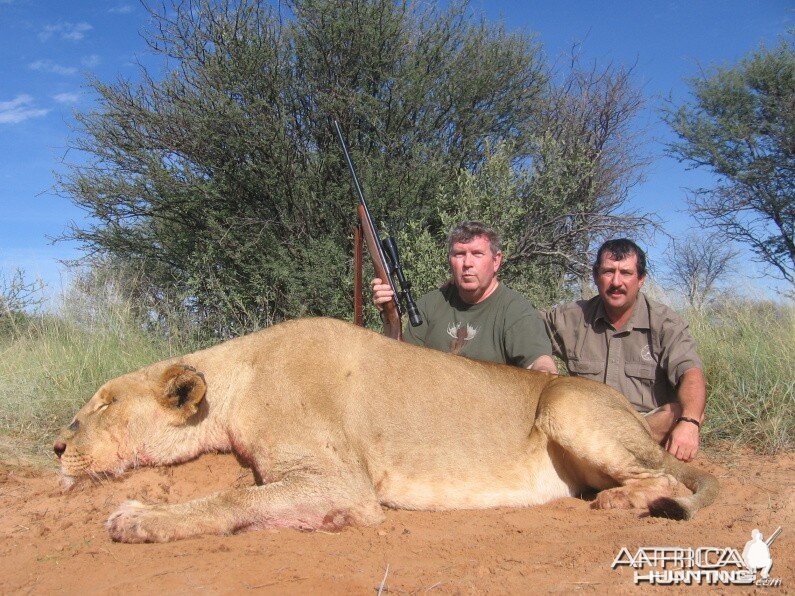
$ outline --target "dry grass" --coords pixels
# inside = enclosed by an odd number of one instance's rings
[[[198,347],[183,335],[176,338],[151,329],[135,314],[131,304],[116,297],[105,296],[101,299],[74,292],[66,298],[56,314],[18,315],[12,318],[6,315],[0,328],[0,433],[4,438],[4,456],[48,455],[53,435],[95,391],[102,384],[109,379],[155,361],[192,350]],[[10,445],[18,445],[22,454],[10,453]]]
[[[704,362],[708,381],[707,419],[704,432],[706,444],[725,441],[748,446],[759,452],[772,453],[792,450],[795,445],[795,307],[770,303],[729,299],[700,313],[692,312],[686,315],[698,344],[700,354]]]

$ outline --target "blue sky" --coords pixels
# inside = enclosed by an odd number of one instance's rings
[[[64,159],[74,123],[73,112],[90,110],[93,99],[87,88],[86,77],[92,75],[105,82],[136,75],[135,61],[158,65],[140,35],[149,20],[144,9],[137,1],[37,0],[0,0],[0,183],[0,273],[21,267],[32,277],[40,276],[55,293],[68,278],[57,259],[78,257],[76,246],[66,243],[51,244],[48,238],[60,235],[70,220],[82,221],[85,215],[66,199],[53,194],[54,176]],[[570,48],[577,43],[582,62],[634,66],[634,79],[646,98],[646,107],[636,122],[648,132],[645,149],[652,158],[645,183],[632,192],[631,205],[658,213],[668,233],[679,237],[695,224],[685,212],[685,188],[710,184],[707,173],[686,171],[684,166],[664,156],[664,143],[673,137],[659,118],[659,108],[669,94],[675,101],[688,97],[683,80],[715,65],[730,65],[762,43],[771,46],[795,23],[795,3],[781,0],[656,0],[472,0],[472,7],[492,19],[502,19],[508,29],[535,32],[549,58],[564,64]],[[649,246],[652,263],[662,271],[667,239],[660,234]],[[771,282],[760,278],[757,266],[742,269],[756,278],[748,282],[765,291]]]

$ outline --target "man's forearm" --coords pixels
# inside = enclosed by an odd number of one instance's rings
[[[705,377],[702,370],[698,368],[690,368],[683,374],[678,386],[677,393],[679,404],[681,408],[681,416],[694,419],[703,422],[706,403],[706,384]]]
[[[389,321],[385,316],[381,315],[383,330],[383,334],[387,336],[392,338],[396,337],[395,331]]]

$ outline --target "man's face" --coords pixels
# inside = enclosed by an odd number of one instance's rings
[[[495,255],[492,251],[489,240],[484,236],[478,236],[467,243],[454,243],[449,258],[454,281],[462,298],[468,302],[473,303],[481,299],[493,286],[496,282],[496,275],[501,263],[502,254],[499,250]]]
[[[645,275],[639,278],[637,266],[637,255],[632,253],[620,261],[614,259],[612,254],[605,252],[602,256],[594,280],[607,309],[613,312],[623,312],[633,307],[637,299],[638,294],[645,281]]]

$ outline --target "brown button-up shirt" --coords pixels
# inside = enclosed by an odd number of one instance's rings
[[[545,321],[552,345],[553,353],[564,361],[570,373],[606,383],[624,394],[639,412],[646,412],[676,399],[676,388],[683,373],[690,368],[704,368],[697,354],[695,342],[689,332],[687,323],[670,308],[648,299],[640,292],[631,317],[624,329],[616,330],[606,317],[602,300],[597,296],[587,301],[578,301],[560,306],[545,314]]]

